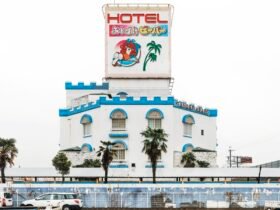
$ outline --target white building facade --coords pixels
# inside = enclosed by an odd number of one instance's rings
[[[170,58],[170,36],[172,7],[168,5],[148,6],[132,6],[128,7],[122,6],[116,7],[106,4],[105,9],[106,35],[106,58],[105,81],[101,84],[92,83],[86,84],[82,82],[76,84],[65,82],[66,96],[66,108],[59,109],[60,123],[60,149],[66,152],[74,165],[82,163],[84,159],[96,159],[96,153],[101,145],[101,141],[110,141],[116,143],[114,147],[117,153],[110,167],[114,170],[136,170],[145,172],[151,165],[147,157],[142,151],[144,138],[139,134],[148,127],[155,128],[162,128],[168,135],[167,152],[163,154],[157,166],[159,168],[171,169],[175,167],[180,167],[180,158],[183,153],[198,148],[211,153],[211,166],[216,166],[215,157],[217,144],[216,125],[217,110],[205,108],[176,99],[171,92],[173,81],[171,77]],[[133,29],[135,34],[125,37]],[[143,34],[147,28],[151,35]],[[207,160],[207,155],[203,155]]]

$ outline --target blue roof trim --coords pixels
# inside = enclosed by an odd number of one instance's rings
[[[115,165],[109,165],[110,168],[128,168],[128,165],[126,164],[119,164]]]
[[[81,117],[80,122],[82,125],[82,121],[86,118],[90,124],[91,123],[93,122],[92,118],[89,114],[85,114]]]
[[[118,111],[123,113],[126,119],[128,118],[128,116],[125,110],[121,109],[122,108],[118,108],[111,111],[113,112],[110,113],[110,117],[112,120],[112,116],[114,112]]]
[[[110,132],[109,137],[114,138],[128,138],[128,134],[126,133],[111,133]]]
[[[97,99],[96,103],[91,102],[85,105],[82,105],[78,107],[74,107],[73,109],[59,109],[59,116],[62,117],[70,116],[76,114],[91,110],[95,109],[100,107],[100,104],[98,100]]]
[[[189,115],[184,115],[182,119],[182,122],[185,123],[187,123],[185,122],[189,119],[187,118],[191,118],[194,123],[192,124],[195,124],[195,121],[192,115],[188,114]]]
[[[68,90],[108,90],[109,88],[109,83],[103,83],[100,85],[98,85],[94,82],[89,83],[91,84],[84,84],[84,82],[78,82],[78,84],[76,84],[76,85],[71,82],[65,82],[65,89]]]
[[[146,114],[146,119],[148,119],[150,113],[154,111],[156,111],[160,113],[161,119],[165,118],[164,117],[163,113],[160,109],[154,108],[150,109]]]
[[[101,96],[96,102],[96,103],[91,102],[87,104],[72,108],[73,109],[60,109],[59,112],[59,116],[62,117],[70,116],[76,114],[91,110],[98,108],[102,105],[173,105],[174,103],[174,97],[171,97],[171,96],[166,99],[162,99],[159,97],[154,97],[153,99],[149,99],[146,97],[141,97],[137,99],[135,99],[132,97],[128,97],[124,99],[120,99],[120,97],[114,97],[111,99],[109,99],[103,96]]]
[[[176,108],[184,110],[195,113],[202,115],[204,115],[210,117],[217,117],[218,115],[218,110],[216,109],[207,109],[207,112],[205,113],[194,110],[196,109],[191,109],[183,107],[176,105],[176,104],[175,102],[173,106]]]
[[[209,109],[208,114],[208,116],[213,117],[217,117],[218,115],[218,110],[216,109]]]
[[[185,144],[182,148],[182,152],[186,152],[189,147],[193,148],[193,145],[191,144]]]
[[[125,145],[124,146],[126,151],[127,149],[128,151],[128,147],[127,143],[122,140],[115,140],[113,141],[112,142],[112,143]]]
[[[118,96],[116,96],[111,99],[101,96],[96,102],[96,103],[91,102],[87,104],[77,107],[70,109],[60,109],[59,112],[59,116],[62,117],[70,116],[76,114],[91,110],[98,108],[102,105],[171,105],[176,108],[199,114],[210,117],[217,117],[218,113],[218,109],[208,109],[208,113],[203,113],[193,110],[176,105],[176,101],[173,96],[169,96],[166,100],[166,98],[162,99],[161,97],[154,97],[153,99],[149,99],[146,97],[135,98],[130,96],[124,99],[122,99]]]
[[[163,165],[156,165],[156,168],[165,168],[165,166]],[[152,165],[145,165],[145,168],[152,168]]]
[[[90,152],[94,151],[93,150],[92,146],[89,144],[86,143],[82,145],[81,148],[82,150],[83,147],[87,147]]]

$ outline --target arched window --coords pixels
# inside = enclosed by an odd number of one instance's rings
[[[82,123],[83,129],[83,135],[84,137],[92,135],[91,134],[91,129],[92,121],[92,117],[90,115],[86,114],[84,115],[83,115],[80,121],[81,125]]]
[[[81,147],[81,151],[84,153],[88,153],[93,151],[92,146],[89,144],[83,144]]]
[[[112,130],[125,130],[126,128],[126,123],[127,115],[125,111],[121,109],[115,109],[117,110],[113,110],[110,116],[112,120]]]
[[[193,148],[193,145],[191,144],[185,144],[184,146],[183,144],[182,151],[183,152],[192,152]]]
[[[184,136],[191,137],[192,137],[192,134],[193,124],[195,124],[194,117],[193,119],[192,115],[185,115],[182,120],[184,128]]]
[[[148,120],[148,127],[152,128],[153,129],[160,129],[161,127],[161,122],[163,118],[163,115],[161,111],[157,109],[153,109],[151,110],[147,113],[146,117]]]
[[[128,98],[127,97],[128,94],[125,92],[120,92],[116,94],[121,98],[122,99]]]
[[[115,154],[113,160],[116,161],[124,161],[125,159],[125,146],[123,144],[119,143],[118,143],[114,145],[112,149],[113,151],[114,149]]]

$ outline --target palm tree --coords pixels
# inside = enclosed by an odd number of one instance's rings
[[[191,152],[188,152],[182,155],[181,163],[185,165],[183,166],[186,167],[190,168],[195,167],[195,163],[196,159],[195,155]]]
[[[2,183],[4,183],[6,182],[5,175],[5,169],[8,163],[11,166],[15,165],[14,164],[14,160],[18,153],[18,150],[15,145],[16,140],[12,138],[10,139],[4,139],[0,138],[0,166]]]
[[[146,70],[147,63],[151,61],[151,62],[155,62],[157,59],[157,52],[160,56],[160,51],[162,47],[160,44],[156,44],[155,41],[152,41],[147,44],[148,50],[148,52],[145,58],[143,67],[143,71],[147,71]]]
[[[202,161],[198,160],[196,161],[199,167],[203,168],[207,168],[210,164],[210,163],[206,161]]]
[[[104,145],[99,147],[99,151],[97,151],[97,156],[100,157],[102,155],[101,161],[103,169],[104,169],[105,173],[105,179],[104,183],[107,183],[108,177],[108,172],[109,166],[112,161],[114,156],[115,156],[115,152],[112,148],[116,144],[109,141],[105,142],[106,141],[102,141],[100,142]]]
[[[167,151],[167,146],[165,142],[167,142],[166,136],[167,137],[168,136],[163,129],[151,129],[149,126],[145,131],[141,132],[141,135],[146,138],[145,139],[143,142],[144,144],[142,151],[143,153],[144,151],[146,155],[147,154],[151,162],[152,167],[153,179],[153,183],[156,183],[156,169],[157,163],[161,156],[161,153],[164,152],[166,153]]]

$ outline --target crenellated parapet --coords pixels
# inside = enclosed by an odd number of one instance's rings
[[[119,96],[115,96],[111,98],[101,96],[95,103],[93,102],[76,107],[67,109],[60,109],[59,112],[59,116],[63,117],[72,115],[84,112],[90,110],[98,108],[103,105],[172,105],[173,107],[200,114],[211,117],[216,117],[217,115],[217,110],[215,109],[207,109],[200,107],[202,106],[188,105],[182,105],[172,96],[166,97],[168,98],[156,97],[150,98],[146,97],[142,97],[138,98],[132,97],[120,98]]]
[[[99,102],[97,99],[96,103],[90,102],[90,103],[79,106],[73,108],[63,109],[59,109],[59,116],[62,117],[70,116],[76,114],[80,113],[94,109],[99,108],[100,106]]]
[[[99,98],[100,104],[105,105],[173,105],[174,103],[174,97],[171,96],[166,98],[156,97],[151,98],[145,97],[136,98],[134,97],[129,96],[123,99],[122,100],[119,96],[113,97],[110,99],[106,97],[103,96]]]
[[[103,83],[99,85],[94,82],[88,83],[90,84],[86,84],[83,82],[79,82],[76,84],[71,83],[73,82],[65,82],[65,89],[68,90],[108,90],[109,88],[109,83]]]

